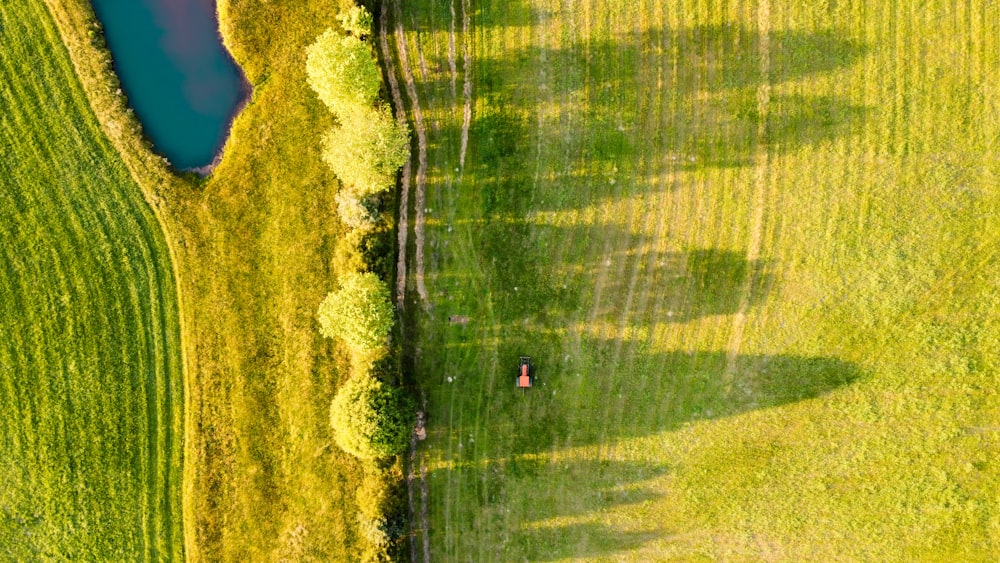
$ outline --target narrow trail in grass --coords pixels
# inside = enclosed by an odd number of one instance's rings
[[[395,34],[401,73],[405,80],[406,91],[413,109],[414,125],[418,143],[418,167],[416,176],[414,233],[415,237],[415,273],[417,292],[424,307],[429,308],[428,294],[424,281],[424,216],[427,157],[426,130],[413,76],[409,64],[405,33],[403,28],[401,11],[398,3],[393,3],[395,22]],[[413,563],[419,560],[417,541],[418,528],[421,537],[423,562],[430,563],[429,517],[428,512],[429,497],[426,461],[417,452],[417,435],[415,430],[409,445],[409,466],[406,478],[408,511],[412,535],[410,539],[410,556]],[[406,294],[407,252],[409,225],[409,192],[412,179],[412,158],[404,164],[401,181],[400,216],[398,239],[399,251],[397,263],[396,297],[397,305],[402,309]],[[397,118],[400,122],[406,122],[406,112],[392,54],[388,44],[388,1],[382,4],[379,40],[388,76]],[[420,63],[424,81],[428,76],[425,60],[420,53]],[[452,69],[453,93],[456,73],[454,57],[450,56],[450,65]],[[420,506],[418,511],[415,490],[418,486],[420,493]],[[426,412],[426,397],[422,407]],[[452,36],[452,55],[454,43]]]
[[[405,299],[407,260],[407,253],[409,226],[409,191],[411,179],[411,165],[409,159],[404,164],[402,172],[399,207],[399,222],[397,231],[398,243],[396,278],[396,306],[402,309]],[[379,40],[383,61],[386,66],[386,70],[397,121],[406,125],[406,113],[400,89],[396,75],[396,70],[393,57],[388,44],[387,18],[387,3],[383,2],[381,11]]]
[[[426,127],[424,123],[423,115],[416,89],[414,77],[409,62],[406,38],[402,22],[402,14],[398,2],[393,2],[394,14],[396,21],[395,31],[397,40],[397,47],[400,65],[405,82],[406,91],[413,109],[414,128],[417,136],[418,148],[418,166],[416,175],[414,232],[415,240],[415,273],[417,292],[424,307],[429,309],[430,304],[424,278],[424,236],[425,192],[427,161],[427,150]]]
[[[450,5],[449,37],[448,50],[448,61],[450,73],[452,102],[455,101],[457,94],[456,86],[457,82],[456,43],[456,37],[455,23],[456,17],[455,0],[451,0]]]
[[[760,0],[757,11],[757,31],[760,38],[759,47],[759,63],[761,82],[757,89],[757,107],[758,119],[756,135],[756,146],[753,199],[751,203],[751,218],[746,257],[747,264],[754,264],[760,256],[764,226],[764,208],[766,204],[769,161],[767,145],[767,121],[771,95],[770,73],[771,68],[770,32],[771,28],[769,0]],[[740,292],[739,306],[733,318],[732,330],[727,349],[727,358],[725,374],[725,381],[727,388],[731,386],[745,330],[747,316],[757,275],[753,268],[749,268],[745,276]]]
[[[468,143],[472,114],[472,86],[470,70],[472,66],[469,27],[470,29],[469,0],[462,0],[462,42],[464,79],[463,84],[463,122],[461,136],[459,163],[460,168],[463,173]]]

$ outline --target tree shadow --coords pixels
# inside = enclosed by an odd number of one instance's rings
[[[463,386],[482,387],[481,393],[487,394],[490,424],[487,449],[497,456],[506,457],[544,453],[560,447],[590,445],[629,436],[640,436],[677,429],[691,422],[723,418],[820,397],[862,379],[863,374],[855,364],[831,357],[786,355],[738,355],[732,359],[725,351],[682,351],[633,353],[627,363],[621,363],[619,342],[586,338],[580,347],[580,357],[559,356],[564,349],[560,337],[526,330],[507,333],[498,346],[497,356],[514,360],[497,380],[487,381],[462,371]],[[536,387],[526,391],[515,389],[516,359],[523,355],[531,355]],[[455,427],[451,431],[456,440],[474,433],[475,429]],[[593,406],[598,410],[574,411],[573,404]],[[580,372],[580,365],[587,366],[587,373]]]
[[[685,322],[705,316],[736,313],[745,298],[751,307],[762,303],[773,289],[774,278],[772,268],[763,260],[748,261],[744,251],[712,248],[693,248],[683,251],[658,251],[654,233],[632,233],[617,225],[594,225],[557,226],[504,215],[476,224],[476,234],[480,247],[480,267],[491,290],[496,322],[515,324],[530,319],[545,321],[550,312],[557,316],[566,311],[578,310],[595,288],[595,280],[603,278],[602,289],[609,307],[616,307],[616,297],[629,293],[629,276],[612,275],[602,276],[602,271],[641,269],[646,284],[655,288],[659,299],[678,305],[663,318],[663,322]],[[596,246],[608,238],[629,241],[626,249],[608,255]],[[444,314],[464,315],[461,310],[451,310],[445,305]]]
[[[687,424],[730,417],[821,397],[863,377],[855,364],[824,356],[728,354],[725,350],[654,350],[649,326],[623,327],[621,340],[596,338],[584,328],[560,326],[580,308],[599,268],[643,268],[649,284],[687,307],[654,322],[671,323],[736,312],[746,298],[751,306],[764,300],[772,283],[769,265],[728,249],[693,248],[677,252],[658,252],[651,233],[622,232],[618,225],[555,226],[531,221],[532,211],[570,209],[650,190],[628,166],[644,153],[663,155],[668,172],[751,165],[763,150],[780,155],[806,144],[823,143],[849,133],[866,110],[838,97],[773,93],[762,115],[756,89],[766,81],[774,84],[843,68],[859,60],[866,48],[830,33],[774,32],[765,37],[739,26],[709,26],[674,30],[662,29],[603,43],[578,43],[556,50],[525,49],[475,61],[475,103],[464,180],[481,198],[472,236],[488,295],[466,295],[465,300],[489,299],[491,319],[473,319],[437,333],[433,356],[419,358],[430,401],[428,428],[434,446],[448,452],[429,478],[448,480],[452,521],[468,527],[447,532],[453,537],[471,533],[478,544],[502,549],[496,559],[546,560],[577,557],[607,557],[642,545],[654,537],[644,532],[622,532],[600,522],[600,512],[656,500],[660,492],[643,482],[669,473],[669,468],[602,459],[559,462],[580,446],[612,446],[620,440],[676,430]],[[561,175],[569,196],[539,200],[535,169],[541,112],[566,129],[554,150],[587,167]],[[536,388],[515,390],[516,359],[522,354],[534,358]],[[605,237],[627,240],[623,254],[603,256],[589,239],[595,227]],[[419,87],[444,92],[452,88],[446,62]],[[610,275],[603,292],[615,300],[628,292],[623,276]],[[443,303],[432,314],[437,321],[469,313]],[[761,72],[760,51],[766,40],[772,61],[766,73]],[[461,136],[458,128],[439,132],[453,147]],[[551,95],[544,109],[537,102],[540,82]],[[460,278],[449,282],[469,292]],[[611,183],[603,171],[619,173]]]
[[[631,551],[662,536],[660,532],[634,532],[617,530],[601,524],[587,522],[521,530],[515,533],[514,540],[519,547],[519,559],[527,561],[555,561],[570,558],[589,558],[612,555],[616,553]]]
[[[543,20],[552,14],[551,10],[540,8],[522,0],[506,0],[502,3],[472,2],[465,0],[467,6],[470,28],[517,27],[528,26]],[[463,0],[455,0],[448,2],[429,0],[409,0],[407,10],[410,17],[406,22],[406,29],[421,33],[462,31]],[[454,20],[451,12],[454,8]]]
[[[781,153],[802,145],[831,140],[847,132],[864,117],[865,108],[833,96],[807,96],[776,93],[770,97],[766,115],[760,115],[757,87],[765,82],[775,84],[850,66],[867,51],[862,44],[838,37],[834,32],[776,31],[764,36],[739,26],[729,25],[650,31],[602,43],[577,43],[561,49],[530,48],[476,61],[477,98],[481,100],[470,136],[470,148],[484,171],[503,164],[504,159],[524,160],[530,147],[537,110],[525,102],[539,97],[540,80],[556,105],[547,112],[578,113],[583,124],[567,141],[566,151],[590,160],[626,163],[625,156],[652,145],[669,160],[670,169],[679,170],[747,165],[758,148]],[[770,67],[765,74],[761,71],[760,50],[766,38],[770,53]],[[665,103],[672,109],[657,120],[649,121]],[[551,69],[552,75],[539,76],[539,67]]]
[[[640,529],[618,529],[614,522],[663,496],[660,478],[671,474],[670,461],[621,460],[612,453],[620,441],[678,429],[687,424],[723,418],[817,398],[860,380],[864,376],[854,364],[830,357],[785,355],[739,355],[732,359],[725,351],[652,352],[628,342],[634,353],[627,362],[621,362],[619,341],[584,338],[578,357],[565,358],[562,338],[531,331],[507,333],[498,346],[497,357],[513,361],[495,377],[446,362],[441,375],[460,374],[458,382],[432,386],[432,404],[449,404],[447,426],[429,418],[427,426],[436,447],[446,448],[449,464],[439,464],[430,477],[438,483],[449,482],[451,522],[470,522],[461,535],[472,534],[471,544],[498,546],[497,559],[536,560],[608,556],[634,549],[673,533],[655,521]],[[514,388],[517,355],[532,355],[536,387],[526,390]]]
[[[669,473],[669,467],[659,464],[592,459],[549,460],[531,456],[513,456],[508,458],[492,459],[480,464],[460,464],[453,467],[436,469],[430,477],[435,480],[442,479],[461,484],[452,493],[467,501],[457,509],[476,513],[481,524],[471,533],[476,534],[475,543],[497,549],[496,560],[546,561],[574,557],[599,557],[634,549],[658,537],[659,533],[623,531],[598,521],[600,514],[654,501],[663,495],[645,483]]]
[[[639,92],[653,88],[677,91],[681,97],[699,93],[756,87],[765,82],[776,84],[815,74],[830,72],[852,65],[868,51],[862,43],[846,38],[834,30],[805,31],[797,30],[776,30],[764,35],[740,25],[726,24],[672,29],[650,29],[640,33],[624,34],[607,41],[574,43],[558,49],[541,49],[537,47],[508,51],[501,56],[477,60],[477,84],[487,92],[507,91],[511,93],[538,85],[540,62],[555,70],[550,81],[558,95],[571,93],[587,86],[590,101],[606,106],[627,98],[627,92]],[[761,67],[761,55],[765,50],[769,62],[766,74]],[[660,80],[647,80],[656,75]]]
[[[653,127],[640,124],[634,107],[590,108],[582,126],[565,141],[564,151],[590,163],[605,164],[604,168],[622,168],[620,176],[628,183],[630,158],[643,147],[656,146],[664,158],[659,169],[680,172],[712,167],[724,168],[750,165],[758,149],[781,155],[802,146],[820,144],[854,132],[863,122],[867,111],[865,107],[833,96],[771,95],[766,116],[759,111],[757,92],[751,89],[741,89],[707,98],[693,97],[682,101],[685,107],[666,116]],[[535,118],[530,110],[518,110],[516,103],[501,93],[479,108],[470,130],[469,150],[480,181],[533,184],[532,168],[525,165],[534,155]],[[606,182],[587,182],[588,178],[580,178],[595,189],[597,198],[608,197],[620,189]]]

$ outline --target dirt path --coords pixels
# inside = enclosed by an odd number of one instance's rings
[[[472,114],[472,93],[471,72],[472,62],[471,47],[469,5],[469,0],[462,0],[462,42],[464,79],[463,84],[463,96],[464,100],[463,111],[463,123],[461,135],[460,153],[459,162],[461,171],[464,172],[464,166],[468,143]]]
[[[396,301],[397,307],[402,308],[405,300],[409,222],[409,190],[411,179],[411,165],[409,159],[403,166],[402,172],[398,234],[398,246],[396,292]],[[406,115],[402,97],[396,75],[396,70],[393,58],[388,43],[387,34],[387,3],[383,2],[381,11],[379,41],[386,70],[396,115],[397,122],[406,124]]]
[[[426,129],[412,71],[409,62],[406,39],[402,23],[402,15],[398,2],[393,2],[394,13],[396,20],[396,26],[395,31],[400,65],[405,81],[406,91],[413,109],[414,127],[418,143],[418,166],[416,175],[414,232],[415,240],[415,272],[417,292],[420,299],[425,308],[429,308],[428,294],[424,280],[424,252],[425,192],[427,161],[427,150]]]
[[[427,159],[426,148],[426,131],[412,72],[409,65],[406,41],[399,4],[394,2],[393,7],[396,20],[395,32],[401,69],[414,115],[414,126],[418,142],[418,167],[416,179],[414,234],[415,233],[415,260],[417,292],[425,307],[428,303],[427,292],[424,282],[424,238],[423,231]],[[426,463],[417,451],[417,443],[424,435],[423,417],[420,417],[409,446],[409,470],[406,477],[409,519],[413,533],[410,539],[411,561],[417,563],[421,554],[425,563],[430,563],[429,522],[428,508],[429,497]],[[401,307],[405,300],[406,285],[409,202],[409,191],[412,175],[411,159],[405,163],[402,173],[402,187],[400,199],[400,219],[398,236],[399,254],[397,265],[397,302]],[[397,120],[405,122],[406,114],[400,87],[396,78],[396,70],[393,57],[388,45],[387,14],[387,1],[382,6],[380,36],[380,43],[388,74]],[[422,548],[418,553],[416,529],[420,529]],[[415,487],[420,489],[419,511],[418,513]],[[426,397],[422,397],[422,410],[426,412]]]
[[[449,66],[451,83],[451,93],[453,102],[456,98],[457,69],[456,58],[456,30],[455,23],[456,19],[455,0],[451,0],[450,5],[450,10],[451,18],[449,26],[448,61]]]
[[[769,34],[771,29],[769,0],[761,0],[757,12],[757,31],[760,38],[759,51],[759,63],[761,82],[757,90],[757,105],[759,120],[757,130],[757,149],[754,188],[751,206],[752,212],[746,258],[748,264],[754,264],[760,255],[764,226],[764,210],[767,194],[767,177],[769,169],[769,157],[765,146],[771,92],[770,77],[771,58]],[[734,318],[727,351],[726,386],[730,387],[736,368],[736,363],[742,344],[752,291],[756,280],[755,269],[751,266],[741,288],[740,303]]]
[[[417,455],[417,442],[426,438],[425,422],[426,402],[426,396],[421,394],[421,409],[417,417],[417,424],[411,436],[409,448],[409,469],[406,477],[408,504],[408,514],[412,532],[410,539],[411,563],[418,563],[419,559],[416,532],[418,522],[422,541],[422,553],[424,563],[429,563],[430,559],[429,532],[427,468],[423,457]],[[414,481],[419,481],[420,495],[420,509],[417,513]],[[419,466],[419,477],[417,472]]]

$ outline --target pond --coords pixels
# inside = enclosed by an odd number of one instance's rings
[[[123,89],[155,150],[167,158],[175,169],[206,173],[215,161],[228,134],[229,125],[249,90],[241,72],[222,44],[218,29],[214,0],[91,0],[101,24]]]

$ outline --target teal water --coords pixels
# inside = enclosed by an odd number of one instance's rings
[[[184,170],[203,168],[212,163],[226,139],[231,120],[247,93],[247,87],[240,71],[223,46],[218,31],[214,0],[92,0],[93,7],[104,29],[104,34],[125,94],[143,126],[144,132],[159,153],[166,157],[174,168]]]

